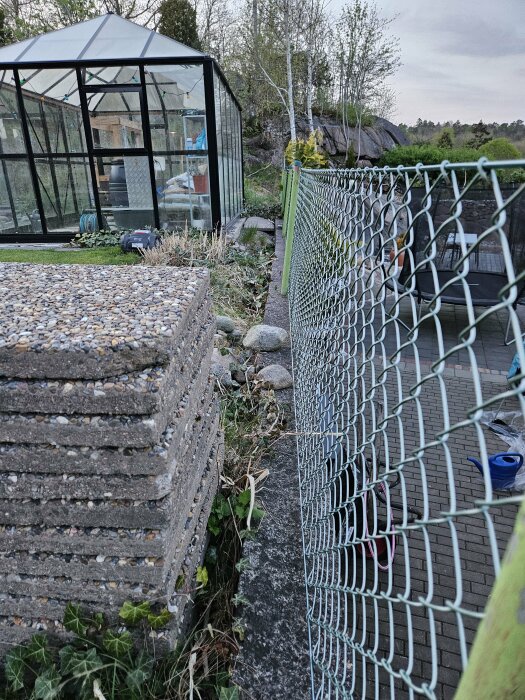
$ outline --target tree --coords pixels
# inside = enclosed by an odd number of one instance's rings
[[[293,62],[296,48],[299,42],[303,7],[300,0],[251,0],[251,26],[250,33],[252,57],[257,71],[274,92],[288,117],[291,141],[295,141],[297,137],[295,109],[295,92]]]
[[[348,149],[350,142],[347,117],[348,105],[352,106],[356,116],[356,124],[358,131],[358,142],[357,161],[360,157],[362,118],[367,109],[384,89],[386,79],[393,75],[400,64],[398,39],[387,35],[387,29],[394,19],[385,19],[379,13],[376,6],[365,0],[350,0],[343,8],[336,26],[335,39],[336,63],[339,81],[339,99]]]
[[[477,124],[473,125],[471,129],[472,133],[472,137],[467,141],[467,145],[475,149],[479,149],[490,140],[491,136],[489,131],[486,125],[485,125],[481,119]]]
[[[310,133],[313,134],[315,130],[313,119],[313,109],[315,76],[316,68],[320,67],[324,54],[323,48],[329,33],[325,11],[327,3],[323,0],[309,0],[305,9],[304,17],[305,21],[304,27],[302,33],[304,40],[307,66],[306,83],[306,111]]]
[[[11,43],[15,40],[11,27],[7,24],[5,11],[2,9],[0,9],[0,46],[5,46]]]
[[[440,148],[447,149],[453,148],[454,142],[454,132],[453,128],[449,127],[445,127],[441,132],[438,137],[436,141],[436,145]]]
[[[197,33],[196,10],[188,0],[163,0],[160,6],[160,19],[158,27],[159,32],[197,50],[201,50],[201,44]]]

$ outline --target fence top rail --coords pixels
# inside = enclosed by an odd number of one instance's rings
[[[379,166],[360,168],[337,168],[315,169],[302,169],[304,173],[319,174],[350,173],[357,173],[362,174],[368,172],[375,174],[383,173],[387,174],[394,173],[412,173],[417,174],[423,172],[450,172],[456,170],[472,170],[477,169],[484,174],[488,171],[499,169],[516,169],[525,168],[525,159],[492,161],[484,157],[477,161],[462,163],[452,163],[448,161],[443,161],[439,164],[425,165],[421,163],[414,166],[402,166],[392,167],[388,166],[380,167]]]

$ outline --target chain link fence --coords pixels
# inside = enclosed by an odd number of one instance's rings
[[[309,627],[314,698],[453,698],[512,531],[525,483],[524,454],[525,356],[523,345],[525,277],[525,183],[525,162],[480,163],[392,169],[290,171],[283,181],[289,270],[289,292]]]

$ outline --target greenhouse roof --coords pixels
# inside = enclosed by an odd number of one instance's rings
[[[87,62],[140,60],[142,64],[149,59],[204,58],[205,54],[147,28],[139,25],[112,13],[109,13],[84,22],[0,48],[0,64],[10,64],[21,68],[25,65],[38,64]]]

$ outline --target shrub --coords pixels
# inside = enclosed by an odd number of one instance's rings
[[[98,231],[82,233],[78,233],[72,240],[71,243],[76,246],[88,248],[114,246],[119,245],[122,232],[118,231],[102,230],[104,231]]]
[[[408,146],[399,146],[385,153],[378,164],[382,166],[396,167],[400,165],[407,166],[414,166],[420,163],[427,165],[438,164],[445,160],[455,163],[462,162],[473,162],[478,161],[481,155],[479,151],[467,148],[442,148],[432,145],[412,145]]]
[[[301,162],[302,167],[316,169],[325,167],[327,163],[327,159],[319,150],[322,140],[322,133],[314,130],[306,140],[303,139],[291,140],[288,144],[285,150],[285,160],[288,166],[297,160]]]
[[[521,158],[521,153],[507,138],[501,137],[489,141],[480,148],[479,152],[491,160],[513,160]]]

